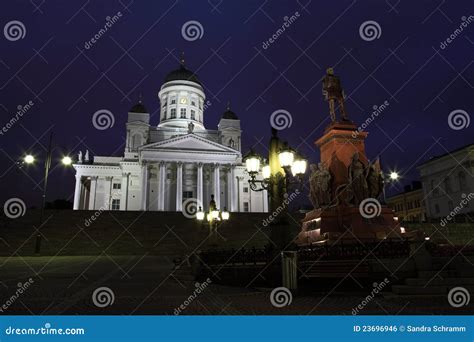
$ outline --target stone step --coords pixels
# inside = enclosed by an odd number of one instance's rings
[[[474,285],[474,278],[441,278],[437,277],[432,279],[422,278],[409,278],[405,279],[405,284],[411,286],[420,286],[422,287],[428,284],[428,286],[455,286]]]
[[[418,278],[431,279],[434,277],[438,277],[445,278],[454,277],[458,276],[456,270],[445,270],[447,269],[440,271],[433,270],[427,271],[418,271]]]
[[[447,285],[445,286],[440,285],[436,286],[429,286],[425,287],[421,286],[399,285],[392,285],[392,292],[399,295],[447,295],[448,293],[454,286]],[[474,292],[474,285],[463,286],[470,292]]]

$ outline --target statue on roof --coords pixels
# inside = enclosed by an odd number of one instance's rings
[[[336,102],[338,103],[342,120],[349,121],[345,110],[344,101],[344,92],[341,85],[340,79],[336,76],[335,76],[333,68],[328,68],[325,76],[322,83],[322,91],[325,98],[329,103],[330,115],[332,122],[336,122]]]
[[[190,121],[188,124],[188,134],[189,134],[193,133],[195,125],[194,126],[193,122]]]

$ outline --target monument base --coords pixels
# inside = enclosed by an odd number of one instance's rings
[[[297,245],[304,246],[315,243],[330,242],[334,242],[342,240],[346,241],[350,240],[360,242],[371,242],[391,238],[395,238],[399,239],[403,237],[398,220],[394,215],[394,211],[386,206],[382,206],[379,215],[373,218],[366,218],[361,215],[358,207],[352,206],[343,207],[339,206],[337,207],[322,209],[315,209],[307,213],[305,217],[302,221],[302,229],[296,241]]]

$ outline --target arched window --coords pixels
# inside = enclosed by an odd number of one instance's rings
[[[233,139],[231,137],[229,140],[228,146],[232,148],[236,147],[235,146],[235,143]]]
[[[451,183],[449,176],[446,176],[446,178],[444,178],[444,187],[446,192],[448,193],[452,192]]]
[[[176,108],[172,108],[170,112],[171,113],[170,118],[176,118]]]
[[[142,139],[141,134],[140,134],[137,133],[132,136],[132,149],[135,150],[140,146],[142,145]]]

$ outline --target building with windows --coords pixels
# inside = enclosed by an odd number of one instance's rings
[[[222,115],[216,130],[206,129],[204,122],[204,117],[208,104],[202,84],[196,75],[185,67],[183,60],[179,68],[170,72],[166,77],[158,95],[160,103],[160,118],[157,125],[150,123],[150,114],[141,100],[129,110],[126,126],[126,143],[123,157],[95,156],[92,162],[79,160],[74,166],[76,173],[74,204],[74,210],[133,210],[182,211],[184,204],[194,201],[206,211],[212,194],[219,210],[225,209],[235,212],[268,212],[268,198],[267,191],[255,192],[249,190],[248,175],[242,162],[241,143],[241,127],[239,117],[228,107]]]
[[[474,192],[474,144],[471,144],[439,156],[434,157],[419,166],[418,167],[423,185],[424,196],[427,216],[430,218],[442,218],[448,216],[451,212],[456,211],[456,221],[464,221],[466,215],[474,213],[474,201],[466,201],[466,198],[471,198],[470,194]]]
[[[424,199],[424,194],[421,186],[421,182],[413,182],[412,185],[405,186],[404,191],[396,195],[390,197],[386,200],[389,207],[395,211],[400,221],[405,222],[421,222],[426,221],[425,206]]]

